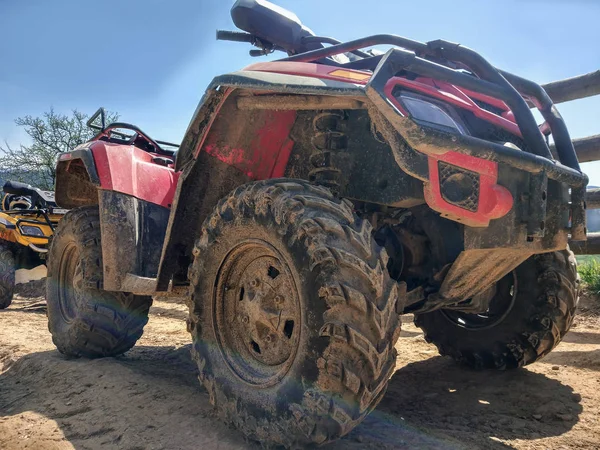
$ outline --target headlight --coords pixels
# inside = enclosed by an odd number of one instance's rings
[[[467,134],[465,128],[454,119],[451,114],[435,103],[430,102],[423,99],[405,94],[400,94],[399,99],[410,115],[413,120],[422,125],[442,130],[442,131],[457,132],[461,134]]]
[[[15,227],[15,225],[11,222],[7,220],[4,218],[0,217],[0,224],[7,228],[8,229],[14,229]]]
[[[35,226],[25,225],[21,225],[20,228],[22,234],[27,236],[40,237],[44,237],[44,233],[43,232],[39,227]]]

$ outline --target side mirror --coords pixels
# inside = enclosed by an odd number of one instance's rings
[[[100,107],[89,119],[86,124],[89,128],[100,131],[104,131],[106,128],[106,115],[104,107]]]

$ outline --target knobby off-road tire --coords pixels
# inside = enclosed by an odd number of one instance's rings
[[[394,347],[400,332],[400,322],[395,310],[398,294],[397,284],[389,278],[386,270],[387,254],[373,242],[370,223],[356,218],[349,203],[338,200],[326,189],[302,181],[280,179],[258,182],[243,186],[221,201],[204,223],[201,237],[196,244],[190,275],[194,289],[190,304],[189,328],[193,338],[193,356],[199,366],[200,378],[219,414],[250,438],[268,445],[294,446],[331,441],[347,433],[360,422],[380,401],[395,366],[396,354]]]
[[[14,256],[11,250],[0,243],[0,309],[8,308],[12,301],[15,284],[15,263]]]
[[[60,221],[52,240],[49,251],[47,284],[48,325],[54,343],[61,353],[74,357],[84,356],[91,358],[120,355],[130,349],[142,335],[143,329],[148,320],[148,312],[152,302],[151,297],[118,292],[110,292],[102,289],[103,271],[98,206],[76,208],[71,211]]]
[[[496,368],[501,369],[518,368],[534,362],[545,356],[560,342],[571,326],[577,305],[579,292],[579,278],[577,273],[575,257],[570,250],[567,250],[533,256],[522,264],[509,276],[516,280],[513,306],[499,323],[489,327],[480,329],[470,329],[460,326],[442,310],[415,316],[415,324],[423,330],[427,341],[436,345],[441,355],[450,356],[459,362],[478,369]],[[468,314],[462,317],[468,322]]]

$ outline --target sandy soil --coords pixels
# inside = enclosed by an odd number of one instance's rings
[[[258,444],[246,442],[240,434],[222,424],[214,417],[206,393],[196,379],[196,369],[189,356],[189,338],[185,330],[186,307],[162,300],[155,301],[145,334],[136,347],[122,357],[97,360],[68,360],[55,350],[48,332],[42,298],[36,298],[36,285],[28,284],[19,288],[20,294],[9,309],[0,312],[0,449],[84,449],[115,448],[131,450],[152,449],[258,449]],[[459,367],[448,359],[439,357],[434,347],[426,343],[418,329],[406,322],[398,347],[400,354],[396,370],[384,400],[373,414],[345,439],[324,448],[331,449],[376,448],[424,449],[503,448],[534,449],[591,449],[600,447],[600,299],[585,297],[575,326],[560,346],[544,360],[526,369],[512,372],[474,372]]]

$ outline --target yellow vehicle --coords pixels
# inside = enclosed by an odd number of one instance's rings
[[[54,200],[54,192],[41,190],[26,184],[12,181],[8,181],[3,188],[4,193],[0,210],[0,309],[8,308],[12,300],[15,283],[15,273],[17,269],[30,269],[45,263],[49,240],[53,233],[56,225],[67,211],[56,207]]]

